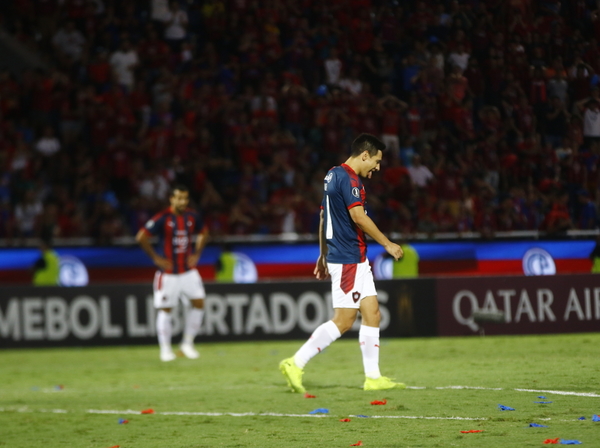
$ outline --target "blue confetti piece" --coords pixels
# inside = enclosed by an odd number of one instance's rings
[[[365,415],[356,415],[357,418],[369,418],[369,416]]]
[[[592,417],[592,421],[596,422],[600,422],[600,415],[593,415]]]
[[[545,399],[548,397],[544,396],[539,396],[537,398],[541,399]]]
[[[542,427],[547,428],[548,426],[535,423],[531,423],[530,422],[529,427]]]
[[[551,401],[534,401],[534,403],[543,404],[549,404],[553,402]]]
[[[120,424],[128,423],[128,420],[120,418],[118,421],[119,425]]]
[[[325,408],[318,408],[314,410],[309,412],[308,414],[321,414],[319,413],[325,414],[329,413],[329,410]]]
[[[582,416],[583,417],[579,417],[578,420],[586,420],[586,417]]]
[[[507,406],[501,405],[503,404],[498,404],[499,409],[502,411],[513,411],[516,409]]]
[[[571,440],[561,439],[560,444],[571,445],[575,445],[582,444],[582,442],[577,440]]]

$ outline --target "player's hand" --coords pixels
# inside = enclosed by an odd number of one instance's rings
[[[397,244],[391,242],[384,247],[387,253],[391,255],[396,261],[401,258],[403,257],[403,251],[401,247]]]
[[[198,263],[200,256],[200,254],[197,254],[193,253],[187,257],[187,267],[191,269],[196,267]]]
[[[326,262],[325,257],[323,256],[319,256],[315,267],[314,272],[315,275],[318,280],[324,280],[328,278],[329,276],[328,268]]]
[[[153,260],[155,265],[160,268],[164,270],[171,270],[173,269],[173,265],[172,261],[166,258],[158,256],[156,256]]]

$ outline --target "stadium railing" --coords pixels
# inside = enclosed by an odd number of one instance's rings
[[[230,235],[210,238],[212,243],[295,243],[310,243],[318,241],[318,236],[313,234],[282,233],[284,234],[272,234]],[[600,228],[591,230],[570,230],[557,234],[549,234],[545,232],[536,230],[518,231],[499,231],[494,233],[492,239],[496,240],[543,239],[562,239],[560,240],[594,238],[600,235]],[[434,241],[489,240],[490,236],[485,236],[478,232],[449,232],[429,234],[425,233],[419,233],[405,234],[393,232],[388,235],[392,240],[423,241]],[[55,238],[53,242],[54,246],[69,247],[79,246],[81,247],[98,245],[93,237],[80,237],[78,238]],[[37,247],[40,239],[34,238],[2,238],[0,242],[0,247]],[[137,244],[133,236],[124,236],[111,239],[110,246],[132,246]]]

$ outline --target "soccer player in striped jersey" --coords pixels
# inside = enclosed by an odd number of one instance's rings
[[[175,185],[172,189],[170,197],[170,207],[152,217],[138,233],[136,239],[140,245],[159,269],[155,275],[153,286],[154,294],[154,306],[158,309],[156,327],[160,349],[160,360],[167,362],[176,358],[171,345],[172,324],[170,312],[181,300],[186,306],[184,333],[180,348],[185,356],[192,359],[198,358],[199,354],[194,345],[194,339],[200,328],[203,316],[205,292],[202,280],[196,267],[208,237],[207,229],[198,213],[189,208],[189,191],[184,185]],[[151,245],[150,237],[159,237],[158,251]]]
[[[365,377],[364,390],[383,390],[395,388],[403,389],[407,386],[380,375],[379,366],[379,335],[380,313],[373,277],[366,254],[366,233],[382,246],[396,261],[404,255],[400,246],[390,241],[378,228],[365,211],[366,193],[360,178],[370,178],[374,172],[379,171],[385,144],[370,134],[361,134],[352,143],[351,154],[345,163],[330,169],[324,180],[324,195],[322,203],[319,234],[320,252],[314,271],[317,279],[325,279],[331,275],[332,287],[333,318],[316,329],[306,343],[291,357],[281,361],[280,368],[293,392],[305,393],[305,389],[302,383],[303,370],[308,361],[319,353],[352,327],[359,310],[362,318],[359,334],[359,342],[362,354]]]

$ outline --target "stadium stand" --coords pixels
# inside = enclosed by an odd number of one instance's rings
[[[386,232],[480,232],[488,237],[499,231],[541,230],[553,235],[572,229],[598,228],[598,166],[600,162],[600,11],[595,0],[561,2],[554,0],[379,1],[375,0],[264,0],[117,1],[113,0],[25,0],[7,3],[0,13],[1,46],[10,41],[21,48],[21,62],[5,59],[0,78],[0,238],[16,241],[49,232],[58,237],[93,237],[98,244],[110,244],[115,238],[135,234],[138,228],[166,202],[170,182],[189,184],[195,204],[204,209],[212,235],[316,233],[323,178],[328,168],[343,161],[352,138],[362,131],[381,136],[389,147],[382,173],[369,182],[369,212]],[[35,57],[43,62],[37,66],[22,63]]]

